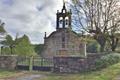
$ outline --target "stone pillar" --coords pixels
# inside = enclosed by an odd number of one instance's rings
[[[86,46],[86,42],[82,42],[84,43],[80,43],[79,48],[80,55],[81,57],[85,57],[86,58],[87,57]]]

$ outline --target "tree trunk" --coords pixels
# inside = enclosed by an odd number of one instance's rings
[[[116,47],[117,47],[119,39],[114,36],[109,37],[111,38],[111,50],[114,51],[115,51]]]
[[[99,43],[100,47],[100,52],[104,52],[104,50],[106,42],[106,37],[104,35],[100,34],[99,35],[95,35],[94,38],[94,40],[95,38],[98,43]]]
[[[105,44],[103,45],[100,44],[100,52],[104,52]]]
[[[13,48],[14,47],[10,46],[11,54],[13,54]]]
[[[113,47],[112,45],[111,50],[114,51],[115,51],[116,47]]]

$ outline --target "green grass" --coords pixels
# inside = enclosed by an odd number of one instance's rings
[[[0,70],[0,78],[4,78],[9,77],[16,75],[17,71],[4,70]]]
[[[115,78],[119,76],[120,78],[120,63],[119,63],[117,64],[116,64],[107,68],[104,69],[100,71],[89,72],[85,73],[77,74],[61,74],[47,73],[45,74],[46,73],[42,73],[44,74],[47,76],[43,79],[41,80],[115,80]]]

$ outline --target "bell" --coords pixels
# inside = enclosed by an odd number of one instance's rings
[[[68,25],[68,20],[66,18],[66,25]]]
[[[63,21],[64,20],[60,20],[60,25]]]

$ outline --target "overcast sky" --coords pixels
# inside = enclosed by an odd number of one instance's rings
[[[4,23],[5,21],[5,28],[7,32],[11,35],[13,36],[11,37],[15,37],[16,33],[19,33],[19,36],[22,36],[23,34],[27,34],[29,37],[32,43],[43,43],[44,32],[47,32],[48,34],[48,35],[53,31],[55,30],[56,24],[55,19],[56,21],[56,14],[57,10],[61,10],[63,4],[62,1],[64,0],[0,0],[0,18]]]

